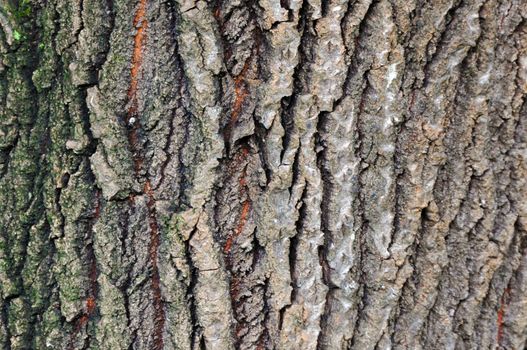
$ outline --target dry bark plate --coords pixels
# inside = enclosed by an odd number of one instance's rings
[[[525,349],[527,335],[527,0],[0,0],[0,349],[314,349]]]

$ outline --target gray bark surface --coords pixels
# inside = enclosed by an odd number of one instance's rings
[[[527,1],[517,0],[0,0],[0,349],[525,349],[527,335]]]

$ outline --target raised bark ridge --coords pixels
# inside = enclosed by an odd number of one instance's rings
[[[523,349],[527,338],[527,168],[526,164],[527,4],[520,0],[409,0],[160,1],[139,0],[0,0],[0,349],[272,349]]]

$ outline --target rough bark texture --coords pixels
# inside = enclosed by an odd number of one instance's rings
[[[527,336],[527,2],[523,0],[39,0],[0,0],[0,349],[524,349]]]

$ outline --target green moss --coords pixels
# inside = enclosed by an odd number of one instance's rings
[[[11,301],[9,305],[8,316],[8,322],[11,335],[12,334],[22,335],[16,338],[12,338],[11,349],[25,349],[29,348],[28,340],[28,332],[30,328],[30,307],[24,299],[20,298],[16,298]]]
[[[24,32],[22,28],[26,27],[27,22],[31,20],[32,9],[31,7],[30,0],[20,0],[17,6],[14,6],[7,4],[4,7],[5,10],[15,24],[16,29],[13,30],[13,38],[16,42],[20,42],[26,40],[27,36]]]
[[[184,223],[184,219],[180,216],[182,215],[174,214],[170,220],[170,221],[168,224],[169,230],[177,234],[178,233],[181,231],[182,224]]]
[[[77,282],[74,278],[70,283],[61,283],[61,296],[63,300],[63,301],[70,302],[77,302],[83,299],[83,292],[80,288],[76,287]]]
[[[63,348],[64,340],[61,332],[63,328],[62,321],[61,323],[62,316],[59,308],[51,307],[42,315],[42,321],[37,323],[35,326],[37,331],[35,341],[36,349],[59,349]]]
[[[122,65],[128,64],[129,62],[129,58],[125,57],[124,55],[118,54],[114,54],[112,57],[114,63]]]
[[[21,0],[18,2],[18,6],[14,7],[14,6],[7,5],[6,8],[9,13],[17,20],[22,20],[31,16],[32,10],[30,2],[30,0]]]
[[[23,36],[19,31],[15,30],[13,32],[13,38],[17,41],[23,40],[22,39]]]
[[[32,78],[34,84],[38,91],[40,92],[45,89],[50,88],[52,83],[52,79],[53,75],[51,75],[49,71],[47,71],[44,69],[38,69],[34,71]]]

